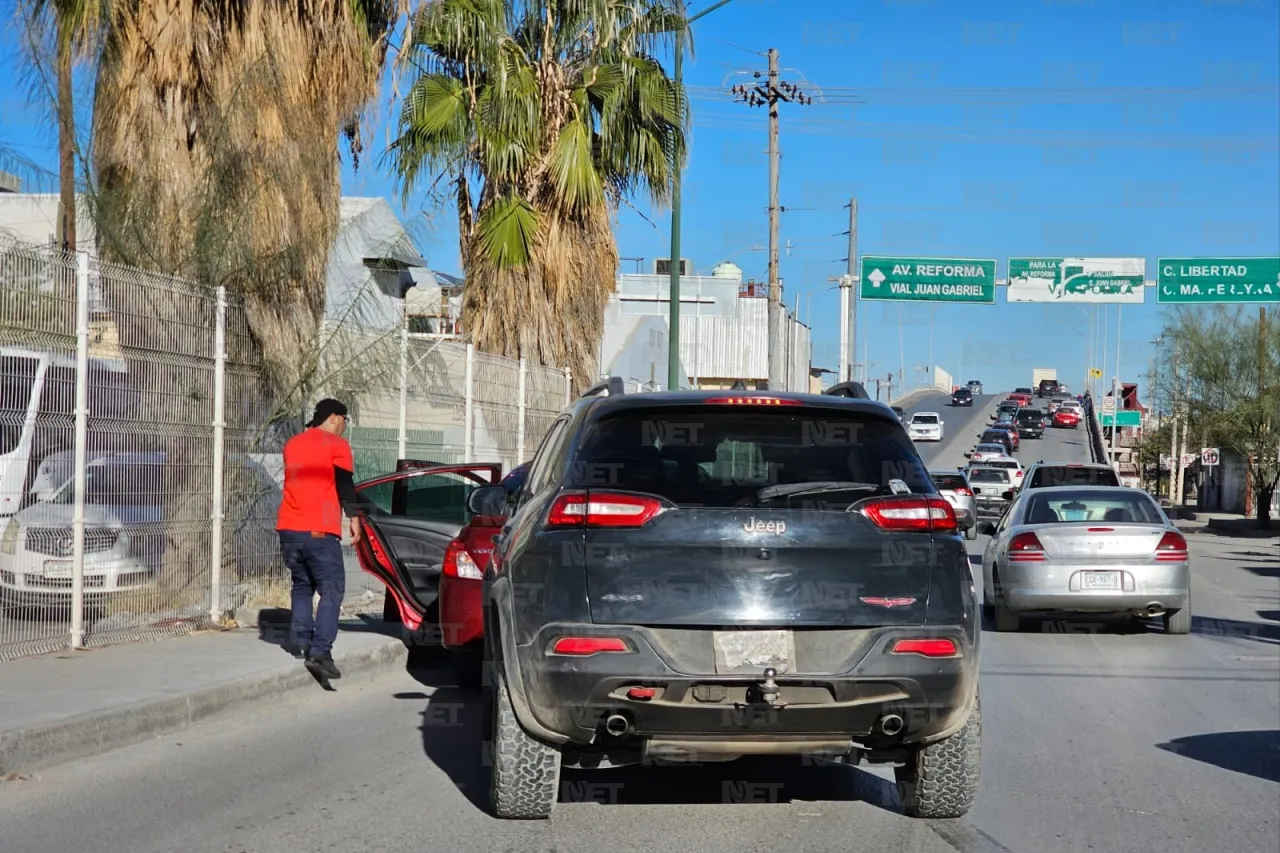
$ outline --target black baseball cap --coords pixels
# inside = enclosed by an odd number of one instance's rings
[[[315,408],[313,417],[307,425],[310,428],[318,427],[334,415],[347,416],[348,412],[346,405],[335,399],[327,398],[318,402]]]

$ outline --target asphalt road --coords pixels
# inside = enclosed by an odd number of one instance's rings
[[[0,847],[8,853],[58,853],[75,849],[106,853],[288,853],[447,850],[456,853],[586,853],[590,851],[814,853],[846,849],[982,853],[1280,851],[1280,566],[1274,542],[1192,536],[1194,624],[1192,636],[1174,637],[1124,624],[1050,619],[1019,634],[985,634],[982,667],[984,746],[982,790],[973,812],[962,822],[920,822],[901,816],[887,770],[803,767],[796,761],[750,760],[718,766],[565,774],[561,808],[549,823],[496,822],[483,811],[485,783],[476,703],[436,669],[399,674],[334,692],[295,695],[270,712],[255,712],[39,774],[29,781],[0,782]],[[954,410],[927,399],[914,408],[944,412],[948,440],[922,450],[933,467],[957,467],[995,396],[970,409]],[[1051,433],[1045,441],[1024,443],[1023,458],[1085,459],[1083,433]],[[966,544],[980,556],[987,537]]]

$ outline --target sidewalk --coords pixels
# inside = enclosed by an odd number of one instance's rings
[[[25,773],[188,728],[220,712],[266,704],[285,693],[302,689],[323,690],[314,677],[282,647],[288,627],[274,620],[258,628],[203,632],[183,637],[77,652],[62,652],[0,664],[0,777],[12,773]],[[370,677],[405,668],[408,654],[395,626],[387,626],[376,616],[344,620],[333,656],[344,676],[333,684],[336,691]]]
[[[1257,518],[1248,518],[1234,514],[1208,511],[1199,513],[1190,507],[1186,509],[1194,518],[1178,518],[1171,515],[1177,528],[1187,534],[1199,534],[1235,538],[1280,539],[1280,519],[1272,518],[1270,530],[1262,530],[1257,527]]]

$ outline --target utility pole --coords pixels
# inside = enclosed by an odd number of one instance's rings
[[[839,382],[846,382],[857,378],[853,363],[857,356],[857,332],[856,295],[853,291],[854,284],[860,279],[856,271],[857,263],[857,198],[851,198],[847,206],[850,211],[848,237],[849,241],[846,274],[836,279],[828,279],[839,282],[841,303],[840,330],[840,357]],[[867,368],[864,363],[862,374],[865,378]]]
[[[767,82],[750,86],[741,84],[730,90],[736,97],[750,106],[767,106],[769,122],[769,208],[768,325],[768,388],[775,390],[786,390],[785,355],[786,337],[785,332],[786,314],[782,302],[782,289],[779,270],[779,217],[783,210],[779,202],[780,153],[779,144],[779,104],[783,102],[805,105],[813,103],[796,85],[780,80],[779,55],[776,49],[770,48],[768,54]],[[758,81],[763,75],[757,70],[755,76]]]
[[[1178,373],[1179,369],[1177,339],[1173,340],[1173,353],[1171,361],[1170,408],[1171,424],[1171,455],[1174,461],[1171,468],[1169,500],[1172,506],[1180,493],[1178,489],[1182,478],[1182,458],[1178,445],[1179,429],[1178,393]]]

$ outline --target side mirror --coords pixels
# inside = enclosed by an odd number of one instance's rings
[[[1007,501],[1013,501],[1015,493],[1011,489],[1002,493],[1002,498]]]
[[[965,451],[963,455],[964,455],[965,458],[969,458],[973,455],[973,451]]]
[[[983,522],[978,527],[978,532],[979,534],[991,536],[996,534],[996,527],[995,523],[989,522]]]
[[[505,516],[507,512],[507,491],[502,485],[490,485],[474,488],[468,497],[467,506],[474,515],[489,516]]]
[[[939,428],[940,427],[945,426],[945,422],[940,420],[938,423]]]

